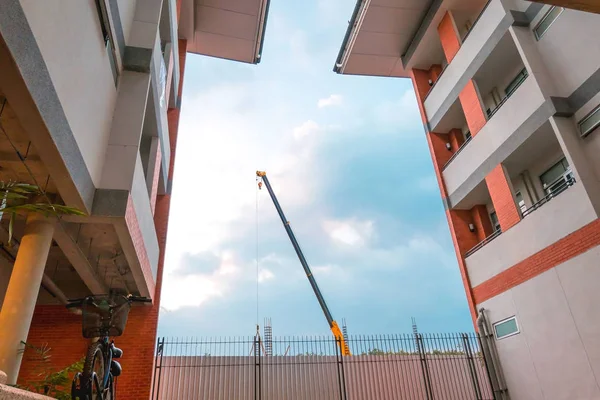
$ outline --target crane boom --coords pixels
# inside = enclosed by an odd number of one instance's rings
[[[313,290],[315,294],[332,332],[338,343],[342,354],[345,355],[350,355],[349,349],[346,345],[344,336],[337,322],[334,320],[309,266],[287,219],[276,197],[268,179],[265,171],[256,171],[257,177],[261,178],[264,183],[291,242]]]

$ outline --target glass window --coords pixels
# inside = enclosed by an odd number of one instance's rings
[[[101,27],[102,36],[107,54],[108,55],[110,67],[114,78],[115,85],[117,85],[119,72],[117,64],[116,56],[116,52],[113,41],[110,28],[110,21],[108,13],[108,8],[105,0],[96,0],[96,5]]]
[[[563,158],[562,160],[555,164],[540,176],[540,179],[543,187],[547,194],[553,193],[553,192],[562,187],[562,186],[566,181],[568,179],[571,172],[566,158]]]
[[[495,211],[491,213],[490,214],[490,218],[494,231],[498,231],[501,229],[496,212]]]
[[[600,106],[599,106],[589,114],[583,120],[579,122],[579,126],[581,134],[581,136],[586,136],[600,126]]]
[[[499,322],[493,324],[496,337],[496,339],[501,339],[520,333],[518,326],[517,321],[515,316],[508,318]]]
[[[552,24],[560,15],[564,11],[563,7],[556,6],[552,6],[536,26],[533,30],[537,40],[540,40],[542,36],[546,33]]]
[[[517,192],[515,195],[516,201],[521,211],[521,212],[525,212],[527,209],[525,202],[521,193],[522,192]]]
[[[509,84],[506,88],[505,91],[507,97],[511,96],[512,94],[528,76],[527,68],[523,68],[519,73]]]

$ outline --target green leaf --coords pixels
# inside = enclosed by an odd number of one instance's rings
[[[10,215],[9,225],[8,232],[8,246],[9,248],[12,247],[12,243],[13,231],[14,221],[16,214],[17,213],[13,212]]]

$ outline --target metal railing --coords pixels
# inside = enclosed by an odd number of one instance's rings
[[[570,171],[554,182],[546,188],[547,195],[522,212],[522,216],[525,217],[527,216],[563,192],[577,182]]]
[[[499,236],[502,232],[499,228],[490,235],[476,245],[464,254],[466,259],[468,257],[480,249]]]
[[[457,150],[449,159],[444,165],[442,169],[444,170],[458,155],[466,146],[472,139],[472,136],[471,136],[467,138],[463,143]]]
[[[230,338],[193,340],[160,338],[158,342],[152,388],[152,399],[212,399],[235,400],[275,399],[346,400],[384,400],[399,399],[422,400],[446,399],[467,400],[494,400],[486,363],[481,351],[480,337],[474,333],[440,334],[418,334],[396,335],[349,336],[347,342],[353,356],[342,356],[335,339],[331,337],[288,337],[272,339],[272,355],[267,357],[261,338]]]
[[[525,71],[526,73],[522,77],[509,93],[506,94],[506,95],[495,108],[488,113],[488,120],[492,118],[497,112],[508,100],[516,91],[528,77],[529,76],[526,70]]]

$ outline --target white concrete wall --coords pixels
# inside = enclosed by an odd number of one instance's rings
[[[477,70],[478,66],[472,67],[476,59],[482,63],[489,54],[481,54],[493,51],[495,44],[490,42],[493,36],[497,43],[509,27],[508,26],[499,33],[497,31],[507,13],[501,0],[493,0],[487,8],[471,32],[450,64],[436,83],[424,103],[426,114],[430,118],[437,114],[444,104],[449,107],[458,96],[460,91]]]
[[[132,199],[137,218],[144,242],[144,246],[148,256],[154,279],[156,280],[159,252],[158,241],[154,224],[154,220],[147,189],[141,158],[138,152],[136,163],[131,192]]]
[[[565,11],[560,15],[537,43],[537,47],[540,55],[554,81],[557,96],[567,97],[585,81],[593,73],[600,67],[600,43],[597,39],[600,35],[600,15],[565,9]],[[549,6],[545,6],[531,25],[532,30],[537,24],[538,20],[545,14]]]
[[[600,157],[598,156],[600,153],[600,127],[583,139],[585,154],[586,152],[586,157],[592,166],[594,170],[596,177],[600,178]],[[600,105],[600,93],[599,93],[591,99],[587,104],[575,113],[574,118],[575,122],[578,123],[593,110]]]
[[[502,367],[512,399],[568,400],[579,399],[600,399],[600,340],[600,306],[600,292],[597,288],[597,283],[600,279],[600,269],[597,264],[600,257],[600,247],[596,247],[572,259],[479,305],[486,308],[488,319],[493,323],[515,315],[520,329],[519,334],[496,341]]]
[[[68,121],[81,152],[94,184],[98,187],[101,177],[105,151],[108,141],[116,95],[116,90],[108,56],[102,38],[100,24],[94,0],[57,0],[51,1],[21,0],[21,4],[36,39]]]
[[[506,95],[505,88],[510,84],[523,69],[525,65],[518,63],[506,69],[506,73],[502,76],[497,79],[496,87],[498,91],[500,98],[500,102]],[[496,108],[497,104],[492,95],[491,90],[487,93],[481,93],[482,97],[482,101],[484,105],[485,109],[489,109],[492,111]]]
[[[125,42],[129,46],[129,37],[134,17],[136,6],[137,0],[117,0],[123,31]]]
[[[577,183],[538,209],[534,211],[517,224],[465,259],[471,285],[474,287],[486,281],[578,229],[598,218],[581,184]]]
[[[449,196],[453,194],[486,159],[514,134],[519,127],[544,103],[545,99],[536,82],[528,78],[521,85],[471,141],[448,165],[443,172],[443,176]]]

